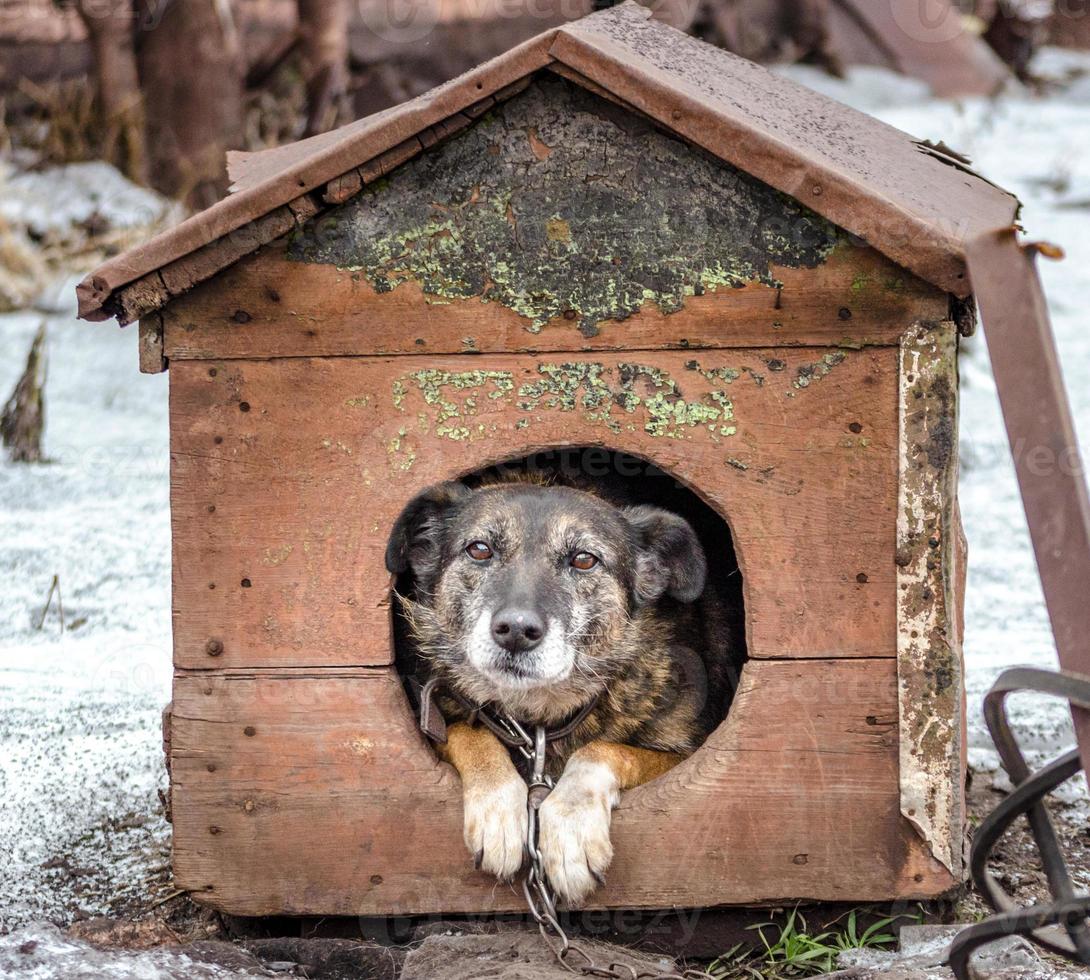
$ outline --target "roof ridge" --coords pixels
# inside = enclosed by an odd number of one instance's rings
[[[781,76],[651,19],[651,11],[630,1],[546,31],[421,96],[307,140],[230,158],[234,192],[219,203],[97,268],[77,286],[80,317],[100,320],[116,315],[125,323],[153,310],[332,204],[470,122],[479,107],[551,64],[561,64],[678,135],[806,205],[924,279],[962,297],[971,292],[965,265],[965,243],[979,235],[1012,225],[1018,200],[980,177],[923,151],[911,136]]]

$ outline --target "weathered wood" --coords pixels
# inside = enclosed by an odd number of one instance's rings
[[[172,750],[175,880],[199,901],[238,915],[280,913],[351,915],[522,910],[522,894],[475,871],[461,841],[460,785],[452,769],[438,762],[420,734],[392,669],[178,673],[175,683]],[[661,779],[626,794],[614,819],[615,858],[606,887],[594,895],[595,906],[640,908],[765,902],[790,897],[856,901],[935,896],[954,884],[948,873],[930,857],[898,811],[896,669],[893,660],[749,662],[729,718],[694,756]],[[667,857],[670,873],[648,855]]]
[[[896,344],[908,322],[946,318],[948,298],[791,199],[567,80],[543,77],[472,125],[473,113],[459,114],[327,185],[323,200],[342,203],[305,223],[293,234],[221,274],[164,310],[167,352],[172,359],[224,357],[717,347],[723,346]]]
[[[139,328],[138,344],[139,352],[139,368],[142,373],[161,373],[167,369],[167,363],[164,353],[163,321],[160,313],[150,313],[139,320]]]
[[[407,500],[431,484],[539,452],[596,446],[646,459],[692,490],[730,525],[734,547],[711,546],[710,564],[742,575],[748,660],[729,717],[697,754],[663,778],[627,794],[615,819],[616,862],[597,903],[639,908],[813,899],[855,901],[936,896],[956,883],[958,744],[949,736],[914,798],[929,712],[948,736],[957,710],[935,677],[956,664],[961,583],[950,451],[937,453],[949,406],[904,358],[950,347],[949,298],[786,196],[569,80],[544,74],[507,102],[485,100],[267,216],[266,222],[165,269],[157,285],[174,299],[162,312],[163,354],[170,359],[175,683],[171,746],[176,879],[202,901],[236,914],[374,914],[521,910],[522,895],[475,872],[461,844],[460,784],[421,738],[393,664],[391,584],[383,559],[390,527]]]
[[[171,397],[175,658],[181,667],[384,664],[391,662],[389,584],[382,557],[392,522],[408,498],[431,484],[546,448],[604,445],[651,460],[697,491],[730,522],[745,584],[750,654],[756,657],[895,657],[895,540],[897,487],[897,350],[767,349],[720,352],[637,352],[575,360],[522,356],[423,358],[345,358],[171,363]]]
[[[956,512],[958,431],[957,390],[957,329],[953,321],[907,331],[901,347],[900,380],[901,442],[897,536],[898,666],[901,735],[900,764],[902,812],[932,847],[936,857],[957,877],[962,871],[961,843],[966,819],[963,786],[965,735],[963,669],[961,651],[959,526]]]
[[[117,307],[118,324],[125,325],[162,308],[172,299],[185,293],[197,283],[207,279],[221,269],[285,234],[297,224],[313,216],[319,210],[311,195],[304,195],[271,212],[177,261],[173,262],[118,291],[112,301]]]
[[[562,317],[589,339],[607,325],[651,307],[668,314],[686,307],[688,300],[757,283],[776,289],[784,283],[780,271],[815,270],[839,252],[853,252],[860,244],[799,202],[559,77],[541,77],[523,92],[438,147],[401,165],[385,181],[310,222],[291,238],[285,254],[289,261],[346,268],[380,294],[415,283],[433,305],[462,301],[518,312],[531,335]],[[866,278],[852,277],[835,309],[851,317],[851,298],[867,285]],[[904,290],[905,274],[889,265],[879,284],[886,291]],[[764,311],[777,308],[765,295]],[[428,145],[435,135],[424,133],[420,141]]]
[[[881,255],[865,247],[844,249],[813,270],[775,269],[780,288],[756,283],[686,299],[684,308],[668,315],[652,303],[623,320],[599,322],[596,336],[586,337],[575,318],[560,314],[539,329],[512,309],[474,299],[433,302],[416,283],[406,283],[389,292],[378,292],[360,275],[328,265],[291,263],[284,256],[284,243],[276,243],[230,268],[163,309],[166,354],[173,361],[187,359],[441,353],[614,350],[663,348],[686,349],[768,346],[859,346],[897,343],[908,323],[946,319],[948,297],[891,266]]]
[[[171,300],[171,294],[163,282],[161,273],[157,270],[142,277],[115,293],[110,299],[110,312],[116,316],[119,325],[125,326],[158,310]]]

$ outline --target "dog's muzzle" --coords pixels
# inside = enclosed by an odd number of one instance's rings
[[[469,664],[491,681],[499,685],[527,688],[557,683],[570,675],[575,662],[575,652],[556,623],[546,621],[535,614],[517,610],[502,610],[495,615],[485,612],[480,615],[468,639],[466,652]]]

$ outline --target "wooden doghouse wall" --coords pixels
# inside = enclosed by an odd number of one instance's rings
[[[940,894],[960,876],[960,703],[956,518],[953,503],[956,338],[945,296],[781,196],[573,86],[557,80],[537,84],[481,122],[287,240],[248,258],[164,309],[160,325],[170,366],[175,653],[172,755],[175,880],[202,901],[233,913],[376,914],[519,910],[522,896],[474,871],[462,845],[459,782],[420,736],[392,664],[390,582],[381,559],[393,517],[419,489],[502,460],[562,446],[603,446],[649,458],[696,490],[729,521],[745,584],[749,659],[730,716],[698,753],[661,779],[626,794],[614,820],[615,865],[594,903],[614,907],[695,906],[794,899],[869,900]],[[923,713],[933,716],[941,735],[924,744]]]

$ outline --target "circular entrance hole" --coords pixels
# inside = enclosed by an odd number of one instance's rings
[[[610,675],[606,685],[619,685],[642,672],[659,676],[658,697],[633,698],[629,709],[642,732],[655,735],[655,715],[684,718],[684,734],[693,750],[725,719],[746,657],[743,583],[728,522],[696,492],[643,457],[599,447],[569,447],[518,458],[463,474],[460,482],[472,490],[499,483],[529,483],[546,487],[567,487],[592,493],[614,508],[649,507],[683,518],[693,531],[707,562],[706,587],[692,602],[665,595],[648,604],[654,614],[640,617],[641,628],[648,629],[647,653],[636,651],[619,675]],[[396,663],[416,711],[422,684],[432,673],[409,624],[406,603],[435,603],[434,584],[422,588],[410,569],[397,577],[393,604]],[[665,660],[670,674],[665,685],[660,681]],[[633,604],[624,614],[637,617],[637,608]],[[639,689],[634,679],[626,690]],[[471,633],[472,622],[460,627]],[[644,741],[638,734],[633,745]]]

